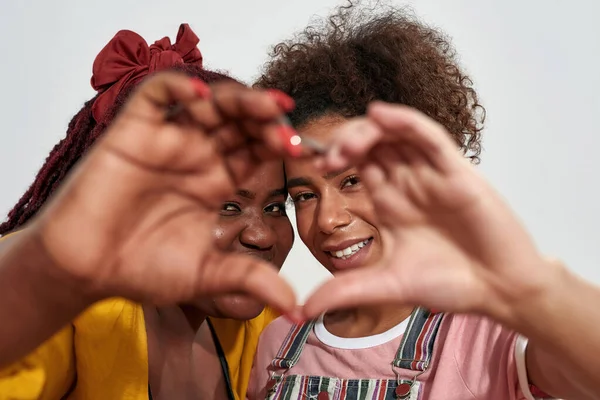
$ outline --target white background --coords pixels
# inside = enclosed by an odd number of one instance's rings
[[[414,0],[396,4],[410,4],[425,21],[441,28],[451,35],[466,67],[473,77],[488,113],[481,169],[503,194],[523,219],[544,251],[562,258],[578,273],[600,283],[600,229],[599,132],[596,119],[600,116],[600,5],[597,1],[487,0]],[[323,15],[339,2],[332,0],[181,1],[131,0],[82,1],[1,0],[0,15],[0,115],[2,123],[0,147],[0,212],[3,216],[24,192],[53,145],[65,135],[67,122],[93,93],[89,83],[94,56],[119,29],[132,29],[151,42],[167,35],[174,39],[180,22],[189,22],[201,40],[200,47],[208,67],[225,70],[249,84],[256,77],[270,47],[306,25],[314,14]],[[303,298],[325,274],[298,240],[283,270]]]

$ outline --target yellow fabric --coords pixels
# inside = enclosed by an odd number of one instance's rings
[[[251,320],[243,322],[231,320],[211,318],[214,327],[226,357],[229,367],[232,388],[237,400],[241,400],[245,399],[251,371],[258,343],[259,336],[269,323],[280,316],[271,309],[267,307],[259,316]]]
[[[31,400],[35,399],[46,400],[53,400],[60,399],[69,389],[75,377],[75,366],[73,350],[73,328],[69,326],[58,333],[29,355],[11,366],[0,370],[0,400]]]
[[[72,400],[118,400],[137,400],[148,399],[148,372],[147,341],[142,306],[117,298],[98,303],[87,310],[71,325],[58,333],[25,358],[7,368],[0,370],[0,400],[31,400],[60,399],[75,385],[67,399]],[[271,310],[267,309],[255,319],[246,322],[218,319],[212,320],[229,364],[232,387],[238,400],[244,399],[251,369],[260,333],[276,316]]]

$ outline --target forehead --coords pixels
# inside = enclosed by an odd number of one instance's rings
[[[240,189],[250,191],[258,194],[265,193],[269,193],[275,190],[283,188],[285,186],[283,165],[281,161],[272,161],[263,164],[257,169],[253,175],[242,184],[240,185]]]
[[[312,120],[298,128],[298,132],[302,135],[317,138],[323,143],[328,143],[331,137],[331,133],[338,127],[343,124],[346,120],[345,118],[337,114],[329,114],[313,120]]]

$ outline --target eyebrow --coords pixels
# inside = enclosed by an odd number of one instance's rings
[[[244,198],[251,200],[254,200],[256,197],[256,193],[248,190],[246,189],[241,189],[237,191],[237,195]],[[286,196],[287,192],[286,188],[281,188],[273,190],[269,193],[268,198],[271,198],[279,196]]]
[[[308,177],[295,177],[291,178],[287,181],[287,188],[289,189],[300,186],[310,186],[313,184],[313,180]],[[343,169],[330,172],[322,176],[324,179],[329,180],[334,178],[344,173],[353,168],[354,167],[348,167]]]
[[[312,180],[306,177],[296,177],[294,178],[290,178],[287,182],[287,184],[288,190],[295,187],[302,186],[308,186],[312,185]]]
[[[323,178],[327,180],[332,179],[344,173],[353,168],[352,165],[351,167],[347,167],[343,169],[334,171],[332,171],[323,176]]]
[[[287,196],[288,193],[287,188],[283,187],[283,188],[276,189],[270,192],[269,197],[270,198],[281,196]]]
[[[241,189],[237,191],[237,195],[244,198],[251,200],[255,199],[256,195],[256,193],[250,191],[245,189]]]

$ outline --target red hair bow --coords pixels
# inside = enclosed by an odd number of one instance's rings
[[[134,32],[127,30],[119,31],[113,38],[100,52],[94,61],[91,82],[92,87],[100,93],[92,107],[93,117],[97,122],[101,121],[105,114],[113,105],[118,95],[125,87],[137,83],[153,72],[170,68],[178,64],[196,64],[202,68],[202,55],[197,47],[199,39],[187,24],[182,24],[179,29],[175,44],[172,45],[170,39],[166,37],[149,46],[141,36]]]

